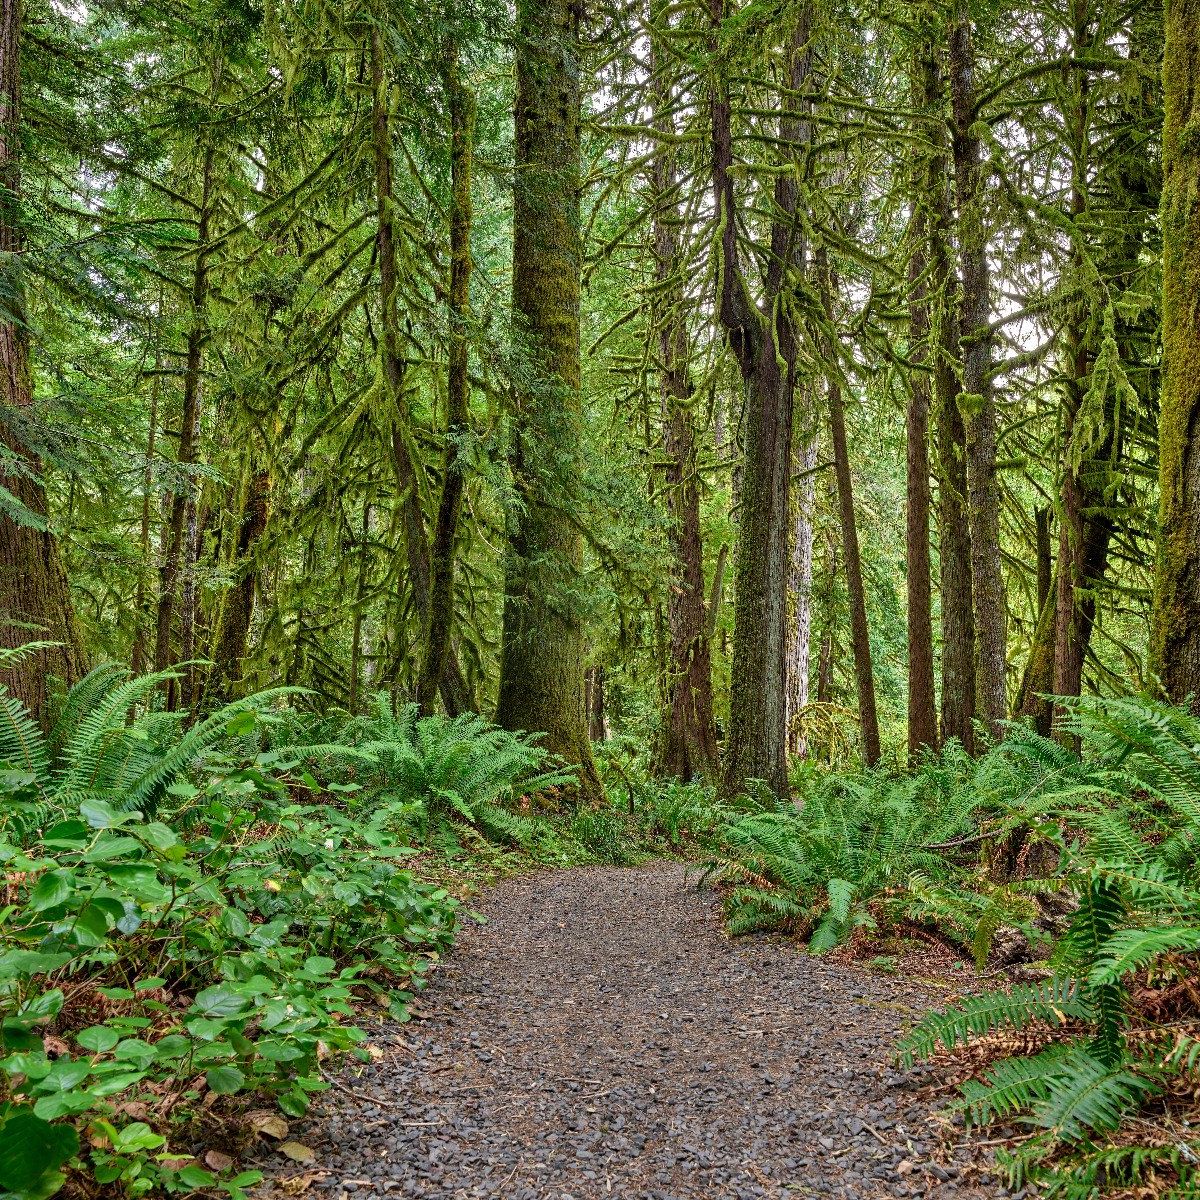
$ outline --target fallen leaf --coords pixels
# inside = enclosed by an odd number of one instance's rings
[[[281,1144],[277,1150],[291,1160],[303,1164],[310,1164],[316,1161],[316,1154],[309,1146],[293,1141],[288,1141]]]
[[[209,1150],[204,1156],[204,1161],[207,1166],[215,1171],[223,1171],[232,1167],[234,1162],[233,1158],[229,1155],[216,1150]]]
[[[278,1183],[286,1195],[298,1195],[308,1190],[311,1185],[324,1177],[328,1172],[308,1173],[281,1180]]]
[[[249,1120],[252,1127],[258,1133],[277,1139],[285,1139],[290,1129],[287,1121],[277,1114],[269,1111],[249,1113]]]

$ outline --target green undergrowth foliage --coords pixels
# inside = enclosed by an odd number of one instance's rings
[[[1000,939],[1023,946],[1016,981],[992,986],[919,1023],[901,1047],[906,1061],[949,1054],[969,1044],[961,1109],[974,1123],[999,1123],[1022,1130],[1002,1157],[1015,1187],[1035,1183],[1042,1195],[1081,1200],[1119,1189],[1181,1197],[1200,1195],[1200,1148],[1194,1104],[1200,1076],[1200,720],[1180,709],[1130,698],[1068,701],[1057,741],[1014,725],[1000,743],[973,761],[954,744],[904,774],[884,770],[798,777],[796,803],[757,795],[721,825],[707,872],[722,891],[731,932],[782,928],[804,937],[811,952],[826,951],[861,934],[867,948],[882,934],[933,936],[984,967]],[[990,1067],[974,1071],[981,1044]]]
[[[972,1122],[1011,1122],[1028,1131],[1004,1157],[1014,1185],[1035,1181],[1044,1195],[1081,1200],[1119,1187],[1187,1198],[1200,1192],[1200,1141],[1195,1128],[1194,1105],[1200,1075],[1200,721],[1183,711],[1134,699],[1073,701],[1063,732],[1080,740],[1082,756],[1073,769],[1050,771],[1042,788],[1015,797],[1029,814],[1029,822],[1057,852],[1048,874],[1070,903],[1049,957],[1047,977],[1038,982],[984,992],[920,1022],[902,1046],[906,1059],[927,1057],[979,1040],[996,1048],[991,1068],[964,1083],[962,1109]],[[1019,1034],[1022,1053],[1011,1053]]]
[[[48,734],[9,696],[0,693],[0,850],[6,890],[0,916],[0,1198],[41,1200],[75,1177],[86,1191],[115,1197],[198,1191],[241,1198],[260,1179],[256,1172],[212,1168],[206,1148],[235,1150],[249,1136],[286,1137],[287,1119],[303,1114],[338,1054],[364,1054],[360,1014],[374,1009],[405,1020],[408,1002],[454,937],[460,901],[431,879],[452,859],[513,858],[503,867],[589,857],[564,829],[538,814],[571,779],[529,739],[498,731],[478,718],[426,719],[380,702],[368,718],[313,718],[291,707],[295,693],[260,693],[193,723],[154,708],[169,673],[135,679],[116,667],[103,667],[73,688]]]

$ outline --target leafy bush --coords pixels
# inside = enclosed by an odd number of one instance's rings
[[[1104,1187],[1173,1183],[1173,1196],[1193,1196],[1200,1181],[1200,1142],[1178,1110],[1181,1099],[1195,1094],[1200,1078],[1200,720],[1183,711],[1134,699],[1074,701],[1063,731],[1081,739],[1084,761],[1073,770],[1048,775],[1041,791],[1017,798],[1057,839],[1059,880],[1073,899],[1073,913],[1051,959],[1055,976],[1041,985],[979,995],[920,1023],[902,1048],[906,1058],[923,1057],[1010,1029],[1027,1029],[1027,1053],[1013,1056],[1001,1036],[999,1058],[981,1077],[965,1083],[963,1107],[973,1121],[1019,1120],[1036,1130],[1008,1159],[1014,1182],[1035,1177],[1052,1196],[1091,1197]],[[1158,1105],[1150,1124],[1129,1124],[1150,1105]],[[1146,1128],[1160,1131],[1147,1142]]]
[[[9,696],[1,694],[0,851],[8,896],[0,917],[0,1190],[22,1200],[53,1195],[70,1169],[84,1170],[112,1196],[219,1186],[236,1198],[259,1179],[253,1171],[219,1179],[181,1143],[187,1126],[227,1095],[270,1095],[286,1115],[300,1115],[321,1088],[323,1056],[353,1050],[364,1037],[353,1025],[354,1003],[375,994],[402,1017],[404,1001],[454,935],[456,904],[444,892],[416,880],[401,865],[411,851],[380,825],[358,821],[331,804],[295,802],[310,782],[293,774],[299,760],[271,749],[246,759],[237,745],[278,694],[252,697],[186,730],[174,715],[131,713],[164,677],[135,680],[106,667],[76,685],[47,738]]]

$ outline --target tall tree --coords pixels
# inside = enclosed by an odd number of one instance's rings
[[[982,147],[977,127],[979,116],[974,43],[969,0],[957,0],[949,37],[949,74],[952,114],[952,141],[957,207],[957,237],[960,267],[960,327],[962,390],[959,400],[967,435],[967,495],[971,539],[970,554],[976,647],[976,712],[993,737],[999,737],[1007,711],[1006,688],[1007,667],[1006,644],[1007,605],[1000,546],[1000,497],[997,476],[997,418],[992,373],[991,295]]]
[[[657,767],[667,777],[716,779],[719,764],[712,690],[711,648],[706,607],[701,529],[699,475],[689,343],[684,302],[684,263],[678,242],[679,204],[670,79],[660,46],[665,5],[657,4],[651,8],[651,86],[654,130],[658,139],[650,172],[655,286],[654,322],[657,327],[663,438],[672,568],[667,607],[669,641],[667,701]]]
[[[743,470],[736,565],[735,621],[724,788],[731,795],[743,790],[750,779],[762,779],[779,796],[787,793],[787,754],[785,646],[787,619],[789,496],[797,334],[789,308],[780,301],[782,290],[803,257],[803,244],[796,218],[800,190],[792,168],[779,174],[774,187],[769,249],[760,298],[756,303],[740,254],[730,97],[725,64],[717,61],[711,86],[710,105],[713,184],[716,211],[717,313],[745,385]],[[780,100],[779,143],[792,155],[807,137],[804,94],[811,69],[811,6],[803,6],[786,41],[785,88]],[[724,0],[710,0],[715,46],[719,46],[725,13]]]
[[[928,192],[930,151],[921,128],[937,113],[930,111],[937,94],[931,46],[926,42],[915,47],[910,71],[913,108],[920,120],[915,132],[911,171],[912,208],[908,282],[909,335],[909,391],[906,415],[906,558],[908,681],[908,749],[910,758],[926,748],[936,748],[938,738],[934,667],[930,525],[932,503],[929,444],[932,399],[930,283],[930,199]]]
[[[1161,216],[1163,235],[1163,377],[1159,439],[1160,467],[1159,549],[1154,594],[1151,661],[1169,698],[1177,702],[1188,701],[1200,713],[1200,310],[1200,140],[1195,133],[1200,126],[1200,1],[1170,0],[1165,6],[1163,173]]]
[[[0,480],[0,647],[14,648],[34,641],[56,643],[31,653],[8,658],[0,669],[0,682],[39,719],[46,713],[48,676],[56,676],[68,685],[84,673],[86,659],[57,540],[51,528],[38,455],[28,447],[33,400],[33,385],[21,275],[22,233],[20,164],[22,4],[17,0],[6,0],[0,12]]]
[[[472,174],[477,100],[463,77],[458,47],[449,47],[444,79],[450,119],[451,194],[450,199],[450,273],[447,292],[449,347],[447,367],[447,423],[442,486],[431,551],[431,580],[424,650],[417,696],[424,711],[430,713],[442,679],[450,649],[455,603],[456,537],[466,479],[470,425],[469,343],[472,208]]]
[[[519,352],[511,418],[511,470],[517,501],[509,517],[497,722],[506,728],[540,732],[545,747],[580,768],[580,798],[589,803],[601,795],[584,717],[584,648],[579,593],[583,548],[573,508],[583,422],[580,382],[580,289],[581,285],[580,166],[581,71],[578,6],[571,0],[517,0],[517,70],[513,250],[513,321]]]

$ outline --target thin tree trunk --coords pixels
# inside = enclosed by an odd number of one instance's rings
[[[34,641],[52,641],[59,644],[9,663],[0,670],[0,683],[39,720],[45,720],[49,677],[56,677],[69,686],[86,672],[86,659],[57,539],[49,527],[47,499],[41,480],[41,463],[23,444],[19,431],[6,423],[0,425],[0,442],[21,467],[0,481],[27,514],[21,521],[0,513],[0,648],[9,649]],[[23,248],[20,224],[20,64],[22,13],[21,0],[5,0],[0,17],[0,291],[20,305],[19,261]],[[0,404],[17,413],[29,412],[34,398],[27,329],[20,320],[0,321]]]
[[[583,415],[580,372],[580,298],[582,255],[580,223],[580,118],[579,7],[571,0],[517,0],[517,89],[515,109],[516,183],[514,190],[513,311],[517,332],[539,370],[537,379],[517,384],[513,416],[513,485],[521,503],[509,517],[510,535],[506,566],[497,722],[504,727],[542,733],[542,745],[578,768],[580,800],[591,805],[604,795],[592,757],[583,710],[583,632],[575,592],[581,583],[582,543],[570,511],[581,444]]]
[[[151,535],[154,464],[157,441],[162,364],[161,346],[156,345],[154,376],[151,387],[149,423],[146,455],[143,473],[143,489],[140,522],[138,577],[134,604],[135,626],[131,660],[131,670],[135,676],[144,673],[147,665],[147,644],[149,635],[147,606],[148,586],[151,574]]]
[[[913,212],[909,266],[909,393],[906,417],[906,477],[907,488],[906,525],[908,690],[908,751],[911,760],[923,750],[938,746],[932,614],[932,588],[930,534],[931,495],[929,444],[929,425],[932,402],[932,376],[929,370],[931,325],[929,298],[929,241],[928,152],[921,151],[913,154],[912,167]],[[912,69],[913,104],[917,113],[928,114],[933,89],[928,59],[915,54]]]
[[[424,652],[417,697],[425,714],[431,713],[449,654],[455,604],[455,543],[467,467],[465,442],[470,432],[469,332],[470,304],[473,148],[476,107],[475,96],[463,81],[456,48],[450,49],[446,85],[449,104],[451,135],[450,279],[448,293],[449,347],[447,378],[448,407],[443,486],[435,526],[431,555],[431,580]]]
[[[242,499],[234,562],[235,582],[225,598],[219,617],[213,652],[213,668],[205,689],[206,694],[223,701],[233,699],[241,689],[237,686],[244,677],[243,662],[248,653],[249,636],[258,588],[259,575],[254,559],[255,548],[267,529],[270,506],[270,475],[267,470],[250,466]]]
[[[207,333],[207,314],[211,225],[213,213],[214,150],[209,146],[204,150],[195,257],[191,288],[177,462],[183,474],[171,498],[166,549],[160,569],[159,594],[156,617],[155,670],[165,670],[176,661],[172,653],[172,637],[178,594],[187,550],[188,516],[196,483],[192,469],[197,463],[199,418],[203,387],[203,351]],[[168,690],[168,707],[175,707],[175,688],[173,684]]]
[[[867,766],[874,766],[882,756],[862,565],[858,536],[841,384],[836,369],[830,369],[827,383],[830,427],[835,469],[839,515],[850,607],[852,648],[855,670],[863,756]],[[836,280],[828,264],[825,250],[822,246],[817,253],[818,280],[827,323],[832,327],[834,322],[833,295]],[[827,361],[834,362],[834,347],[827,343],[824,348]]]
[[[953,119],[953,141],[958,217],[957,231],[961,272],[960,337],[962,353],[963,391],[959,398],[967,434],[967,479],[976,652],[977,713],[995,740],[1002,736],[1002,722],[1006,716],[1006,641],[1007,601],[1002,571],[999,522],[1000,496],[996,472],[997,420],[991,370],[990,284],[984,206],[981,143],[973,128],[977,119],[974,52],[968,0],[959,0],[949,39],[949,72]]]
[[[390,438],[393,463],[401,493],[402,523],[408,570],[408,582],[420,624],[423,630],[430,611],[432,567],[417,469],[404,423],[407,417],[404,395],[406,365],[399,348],[396,304],[399,278],[394,211],[394,193],[383,45],[378,25],[372,28],[370,39],[370,61],[372,88],[372,143],[375,169],[377,212],[376,252],[379,266],[383,371],[395,412]],[[471,696],[452,646],[447,646],[439,686],[446,711],[453,716],[473,708]]]
[[[788,752],[791,757],[803,757],[808,749],[800,725],[803,712],[809,702],[812,617],[813,551],[814,540],[813,527],[818,439],[814,434],[804,438],[794,460],[799,476],[794,519],[789,589],[792,599],[792,621],[786,660]]]
[[[662,391],[663,446],[666,463],[666,501],[670,517],[669,536],[672,552],[672,576],[668,591],[667,620],[669,631],[668,691],[656,772],[666,777],[716,779],[719,763],[713,703],[710,640],[708,636],[700,516],[700,500],[690,372],[690,351],[684,313],[684,280],[676,234],[677,190],[674,154],[665,136],[650,167],[654,209],[653,227],[660,382]],[[674,134],[669,88],[663,81],[657,36],[651,36],[651,65],[655,129],[662,135]],[[665,19],[661,5],[651,5],[651,25]]]

